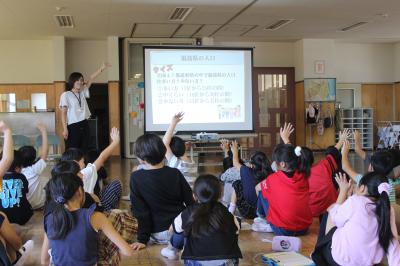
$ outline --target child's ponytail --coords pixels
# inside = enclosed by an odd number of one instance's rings
[[[64,204],[66,204],[75,194],[79,187],[83,187],[83,183],[81,179],[77,176],[71,173],[62,173],[51,178],[48,184],[48,188],[50,192],[52,198],[56,204],[52,212],[52,217],[53,229],[48,236],[51,239],[64,239],[68,232],[72,229],[74,225],[74,221],[71,212],[65,208]]]
[[[362,178],[360,182],[360,186],[363,185],[367,186],[369,196],[373,197],[376,201],[375,203],[376,207],[375,214],[376,212],[378,223],[378,228],[379,242],[385,252],[387,252],[391,239],[392,241],[393,235],[391,230],[390,217],[391,209],[390,205],[389,196],[390,186],[387,182],[387,178],[383,175],[376,172],[372,172],[367,174]]]
[[[310,148],[297,146],[294,151],[295,151],[295,153],[298,158],[298,171],[304,173],[306,177],[309,177],[310,175],[311,167],[314,161],[313,152],[309,149]]]
[[[201,175],[195,181],[193,190],[198,202],[183,229],[184,229],[186,235],[191,235],[192,237],[209,236],[214,232],[218,230],[226,231],[228,227],[227,222],[224,216],[226,209],[223,205],[217,203],[221,195],[221,186],[217,178],[212,175]]]

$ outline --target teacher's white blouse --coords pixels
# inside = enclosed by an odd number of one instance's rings
[[[78,93],[75,93],[71,91],[66,91],[61,94],[59,108],[67,107],[67,123],[68,125],[82,121],[89,118],[91,114],[87,103],[86,98],[90,98],[89,90],[86,86],[83,90]]]

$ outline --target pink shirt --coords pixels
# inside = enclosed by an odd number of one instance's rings
[[[375,206],[371,200],[364,196],[353,195],[346,200],[342,205],[335,204],[330,208],[329,213],[337,229],[333,235],[332,240],[332,256],[336,263],[340,265],[357,266],[367,266],[377,264],[381,262],[385,254],[383,248],[379,245],[378,228],[378,223],[375,211]],[[388,259],[389,265],[400,265],[400,247],[397,239],[393,238],[388,249]],[[397,237],[397,231],[395,226],[394,213],[392,209],[391,218],[391,226],[393,234]]]

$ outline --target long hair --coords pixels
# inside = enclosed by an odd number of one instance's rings
[[[195,238],[203,236],[210,236],[217,231],[221,231],[226,232],[228,229],[228,223],[224,217],[224,213],[226,212],[226,208],[222,204],[218,204],[221,194],[221,184],[215,176],[207,174],[198,177],[195,182],[193,190],[198,202],[183,229],[184,229],[185,234]]]
[[[312,151],[304,147],[301,147],[300,156],[297,156],[295,152],[296,147],[290,144],[278,144],[275,148],[273,154],[273,160],[278,163],[283,162],[286,164],[286,170],[290,172],[298,171],[305,174],[307,178],[310,174],[311,168],[313,160]]]
[[[254,166],[256,183],[258,183],[264,180],[267,176],[273,172],[272,168],[271,167],[271,163],[265,153],[264,153],[260,151],[256,151],[251,155],[250,159],[250,163]]]
[[[390,224],[390,206],[389,195],[385,191],[379,194],[378,187],[379,185],[385,182],[388,182],[386,177],[382,174],[377,172],[370,172],[363,176],[361,180],[359,186],[363,185],[367,187],[368,195],[374,199],[376,207],[375,211],[378,222],[378,228],[379,242],[386,253],[390,243],[393,237]]]
[[[82,180],[78,176],[71,173],[63,173],[51,178],[48,184],[48,187],[51,194],[52,199],[57,203],[54,208],[52,212],[53,231],[49,236],[50,239],[64,239],[69,232],[74,226],[74,221],[71,212],[65,208],[64,204],[68,202],[75,194],[79,188],[83,188],[83,184]]]
[[[77,72],[72,72],[74,73],[71,73],[68,79],[68,81],[66,85],[66,91],[69,91],[73,89],[74,85],[75,82],[81,80],[79,79],[83,78],[83,75],[81,73]]]

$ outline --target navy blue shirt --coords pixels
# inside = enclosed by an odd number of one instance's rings
[[[256,193],[255,188],[257,184],[255,179],[256,179],[255,173],[254,169],[251,168],[244,165],[240,167],[240,171],[241,181],[243,189],[243,196],[246,201],[251,205],[255,207],[257,206],[257,202],[258,198]]]
[[[32,208],[26,196],[29,190],[28,186],[28,182],[26,178],[23,174],[14,172],[8,172],[3,176],[2,189],[0,193],[0,198],[1,202],[0,207],[0,211],[4,212],[8,218],[11,223],[15,223],[23,225],[29,221],[33,214]]]
[[[50,246],[53,263],[58,266],[68,265],[91,266],[96,265],[98,258],[98,233],[93,228],[90,221],[96,207],[94,203],[89,209],[83,208],[71,212],[74,222],[73,228],[69,231],[64,239],[52,239],[52,235],[54,235],[53,218],[51,213],[44,218],[44,229],[48,237]]]

